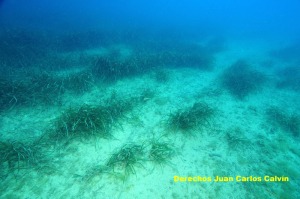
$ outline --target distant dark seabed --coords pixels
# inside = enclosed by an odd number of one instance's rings
[[[298,168],[300,153],[299,139],[300,135],[300,57],[300,43],[287,41],[283,44],[274,40],[261,40],[254,37],[232,37],[228,34],[203,29],[184,29],[174,26],[161,28],[145,27],[107,27],[68,31],[46,31],[42,29],[10,28],[2,26],[0,33],[0,189],[0,198],[158,198],[192,198],[196,195],[205,198],[221,198],[225,196],[245,198],[300,198],[300,173]],[[247,180],[238,183],[236,175]],[[222,183],[213,181],[217,175]],[[0,9],[6,5],[0,0]]]

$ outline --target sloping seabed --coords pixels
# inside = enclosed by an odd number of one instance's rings
[[[128,38],[110,37],[111,33],[93,32],[47,37],[43,34],[18,31],[1,33],[1,64],[0,91],[1,130],[0,135],[0,168],[1,172],[0,191],[0,198],[113,198],[140,198],[141,194],[146,198],[226,198],[299,198],[300,174],[298,167],[300,163],[300,150],[299,146],[300,132],[300,95],[298,87],[299,73],[293,60],[290,68],[282,69],[282,61],[274,58],[278,53],[294,49],[290,48],[281,50],[266,48],[263,43],[258,43],[242,53],[236,53],[246,41],[223,40],[207,37],[193,40],[180,38],[173,40],[152,38],[133,40]],[[207,182],[174,182],[174,176],[243,176],[247,177],[270,176],[289,176],[289,182],[231,182],[227,183]],[[49,47],[44,50],[45,43]]]

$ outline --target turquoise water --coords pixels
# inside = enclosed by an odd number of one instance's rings
[[[240,2],[224,1],[149,1],[65,1],[33,0],[29,2],[13,0],[0,1],[0,198],[215,198],[300,198],[300,173],[298,167],[300,160],[299,138],[300,134],[300,84],[299,1],[263,1]]]

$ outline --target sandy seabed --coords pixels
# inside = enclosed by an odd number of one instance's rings
[[[45,155],[51,159],[51,165],[37,169],[28,168],[11,171],[5,170],[1,171],[0,198],[122,198],[265,198],[287,198],[291,196],[300,197],[300,177],[298,167],[300,163],[300,149],[299,140],[283,130],[272,126],[266,118],[266,108],[274,106],[292,112],[300,109],[300,93],[290,90],[274,88],[273,72],[277,66],[270,68],[260,67],[265,60],[265,53],[268,49],[262,44],[248,45],[241,41],[236,41],[224,52],[219,53],[216,57],[214,70],[206,71],[187,67],[165,69],[169,79],[165,82],[156,82],[153,72],[141,76],[126,78],[105,86],[96,84],[90,91],[80,95],[66,94],[63,99],[62,107],[37,106],[29,108],[19,107],[2,113],[0,122],[1,130],[0,136],[1,140],[21,140],[30,138],[34,139],[44,134],[53,125],[53,121],[69,106],[79,106],[83,104],[96,104],[105,99],[113,92],[125,97],[134,96],[146,90],[152,94],[147,97],[120,120],[118,126],[113,128],[112,139],[103,138],[84,140],[75,139],[63,146],[52,146],[45,150]],[[139,144],[147,143],[150,139],[157,139],[169,143],[174,147],[174,155],[164,164],[157,164],[145,158],[126,178],[110,173],[89,174],[93,169],[105,163],[115,151],[126,144],[132,143]],[[238,100],[227,91],[220,87],[219,77],[223,70],[240,58],[250,59],[250,64],[258,68],[269,77],[268,81],[262,89],[242,100]],[[196,102],[204,102],[215,109],[216,113],[206,126],[194,129],[187,134],[177,131],[172,131],[166,126],[170,114],[177,110],[192,106]],[[290,180],[286,182],[276,182],[256,181],[236,182],[236,176],[253,177],[262,177],[267,176],[287,176]],[[230,132],[234,133],[241,132],[235,138],[239,140],[235,143],[227,139]],[[223,182],[213,182],[216,176],[225,177]],[[212,181],[198,181],[198,176],[212,179]],[[226,177],[233,177],[233,181],[227,181]]]

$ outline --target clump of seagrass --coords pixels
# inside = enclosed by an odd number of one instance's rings
[[[90,72],[86,71],[82,71],[80,72],[69,74],[67,76],[63,78],[64,84],[64,89],[72,91],[78,94],[85,93],[83,92],[89,91],[89,90],[94,84],[94,78],[92,74]]]
[[[35,144],[27,144],[19,142],[13,141],[2,142],[4,141],[0,142],[0,168],[5,169],[12,170],[10,171],[29,168],[37,166],[41,163],[42,159],[42,155],[40,151],[40,148]]]
[[[75,138],[77,137],[86,139],[97,135],[103,137],[111,137],[111,127],[113,124],[113,116],[106,106],[97,106],[85,105],[78,108],[70,108],[65,111],[57,120],[54,135],[57,140]]]
[[[49,104],[54,104],[58,102],[56,101],[60,101],[61,94],[65,91],[63,87],[63,82],[61,78],[58,78],[53,75],[47,73],[43,73],[39,75],[35,75],[31,76],[27,86],[28,88],[28,93],[32,95],[32,100],[34,104],[42,103]]]
[[[145,102],[154,98],[156,94],[155,91],[149,88],[145,88],[141,91],[139,99],[140,102]]]
[[[134,108],[141,102],[142,102],[140,98],[139,100],[139,97],[129,97],[127,98],[123,96],[122,95],[123,99],[115,92],[113,92],[108,100],[107,99],[105,104],[109,104],[106,107],[108,111],[112,116],[112,117],[116,123],[117,122],[116,119],[124,117],[124,114],[128,112]]]
[[[286,88],[291,89],[296,91],[300,91],[300,68],[297,66],[294,66],[290,67],[285,67],[285,68],[280,70],[277,72],[277,76],[279,77],[278,81],[276,85],[279,88]]]
[[[245,97],[261,88],[266,79],[265,75],[251,68],[249,64],[242,60],[240,60],[236,62],[231,66],[225,70],[221,76],[221,85],[226,89],[234,96],[239,99],[244,99]]]
[[[2,66],[4,66],[21,69],[20,68],[41,64],[37,60],[44,58],[49,52],[49,37],[45,37],[44,34],[39,33],[36,31],[21,30],[15,29],[9,30],[5,30],[1,29],[0,38],[1,43],[0,54],[0,61]]]
[[[166,69],[159,69],[155,71],[154,72],[154,80],[159,83],[164,83],[168,82],[170,78],[170,74],[168,73]]]
[[[115,81],[122,78],[132,76],[136,74],[141,72],[141,69],[137,59],[133,56],[123,57],[119,51],[112,51],[105,55],[98,57],[95,64],[91,69],[93,74],[97,77],[99,77],[108,82]]]
[[[284,131],[285,131],[292,134],[293,136],[298,137],[300,136],[300,117],[298,114],[294,113],[289,113],[276,107],[272,107],[268,109],[267,109],[266,113],[267,119],[270,123],[277,127],[278,127]]]
[[[84,180],[89,181],[100,178],[105,174],[110,175],[122,180],[126,180],[130,175],[135,174],[136,176],[136,168],[140,167],[144,167],[143,164],[144,161],[150,161],[161,166],[165,164],[171,164],[170,159],[176,155],[176,153],[173,145],[167,142],[161,141],[158,139],[153,139],[147,144],[138,144],[132,143],[123,145],[123,146],[115,151],[107,161],[104,165],[97,165],[88,170],[83,177]]]
[[[235,128],[230,129],[226,132],[225,137],[225,138],[227,141],[229,148],[229,149],[233,150],[237,150],[242,149],[248,146],[249,146],[250,142],[249,141],[244,134],[244,133],[239,127],[235,127]]]
[[[88,139],[95,136],[104,138],[108,138],[112,137],[111,129],[119,124],[119,120],[124,117],[126,113],[134,108],[139,99],[137,98],[120,99],[116,94],[112,94],[112,96],[106,101],[105,105],[99,105],[95,106],[91,105],[86,105],[76,108],[75,107],[67,109],[57,120],[55,126],[55,130],[52,137],[53,137],[57,140],[76,138]]]
[[[172,144],[168,143],[169,142],[160,141],[157,139],[152,139],[150,143],[150,147],[149,154],[148,156],[150,161],[155,162],[153,163],[161,165],[166,164],[170,164],[170,161],[169,161],[174,155],[175,157],[175,150]]]
[[[13,79],[13,78],[8,79],[2,78],[0,80],[0,110],[4,110],[11,109],[16,106],[25,106],[43,104],[55,104],[60,102],[61,96],[64,91],[62,78],[57,78],[51,75],[46,73],[38,74],[27,76],[21,77]]]
[[[0,77],[0,111],[5,110],[9,110],[15,107],[22,106],[33,106],[42,104],[49,105],[60,105],[61,103],[63,94],[67,91],[71,91],[77,93],[82,93],[87,91],[93,86],[94,79],[91,73],[87,71],[82,71],[75,73],[71,73],[66,76],[59,76],[51,73],[43,72],[39,74],[38,72],[29,70],[24,71],[25,75],[18,72],[12,71],[17,75],[12,75],[7,77],[5,76]]]
[[[169,116],[168,123],[169,128],[174,131],[188,132],[194,129],[209,125],[209,122],[215,112],[215,110],[203,102],[196,102],[198,103],[194,103],[194,105],[183,110],[179,110]]]
[[[201,45],[185,42],[178,41],[174,43],[174,41],[170,42],[162,41],[149,44],[144,44],[142,49],[139,48],[135,49],[139,62],[145,68],[151,69],[155,68],[164,67],[191,67],[200,69],[205,70],[209,70],[213,69],[214,56],[214,52],[205,47]],[[164,42],[164,44],[161,43]]]
[[[185,51],[181,49],[180,48],[180,47],[174,51],[166,51],[162,53],[161,61],[162,65],[166,66],[181,67],[185,66],[190,67],[197,68],[203,70],[212,70],[213,68],[213,62],[214,60],[213,55],[208,52],[204,49],[200,47],[196,47],[199,49],[193,49],[190,51]]]
[[[95,180],[96,179],[100,178],[105,174],[110,174],[110,172],[111,172],[109,167],[101,165],[97,165],[95,166],[94,166],[86,171],[86,172],[82,177],[82,179],[88,182],[91,182]]]
[[[142,163],[143,161],[144,150],[144,146],[143,145],[131,144],[126,144],[114,153],[112,155],[108,160],[105,166],[109,167],[115,173],[116,173],[120,174],[124,176],[124,178],[128,177],[131,174],[136,174],[136,167],[140,166],[143,167]]]
[[[15,106],[23,103],[28,101],[28,97],[25,95],[26,91],[26,87],[23,83],[5,79],[1,77],[0,82],[0,110],[9,109],[13,108]]]

